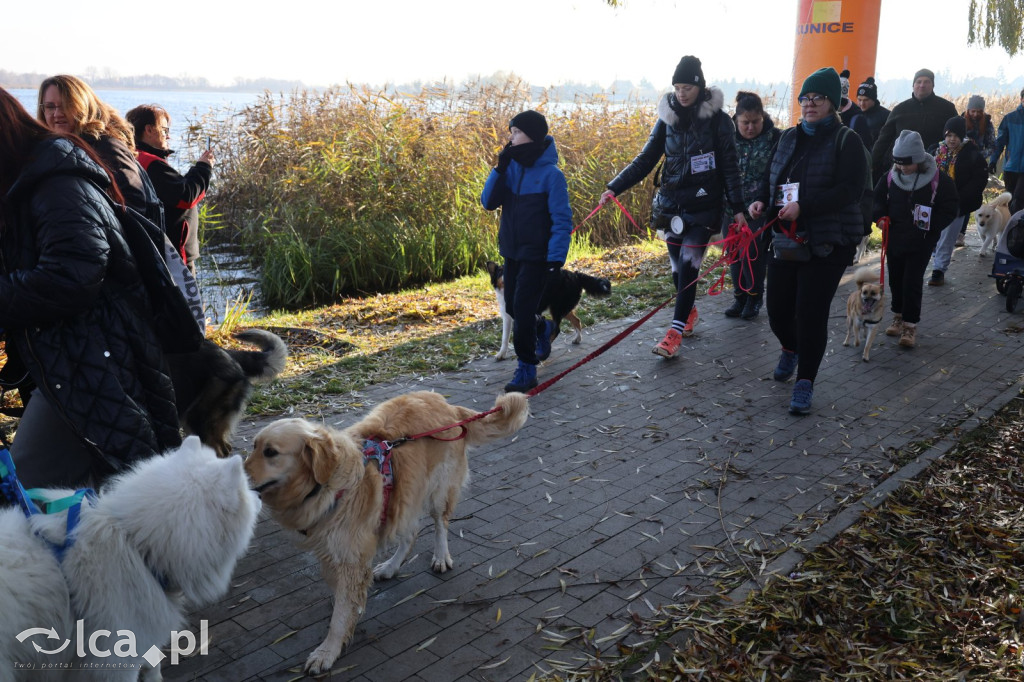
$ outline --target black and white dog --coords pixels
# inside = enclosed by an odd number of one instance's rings
[[[582,324],[574,311],[579,302],[584,291],[593,296],[604,297],[611,295],[611,284],[609,280],[562,268],[555,290],[551,292],[548,309],[555,324],[552,340],[558,335],[562,319],[569,321],[575,331],[572,344],[580,344],[582,339]],[[487,261],[486,266],[497,300],[502,319],[502,335],[500,348],[495,357],[496,361],[510,357],[509,339],[511,335],[513,318],[506,310],[504,297],[503,266],[492,261]]]

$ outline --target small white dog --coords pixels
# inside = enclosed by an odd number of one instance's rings
[[[975,212],[976,227],[983,241],[979,256],[991,255],[994,251],[1002,233],[1010,219],[1009,204],[1013,196],[1008,192],[1003,192],[991,202],[983,205]]]
[[[175,451],[140,462],[133,469],[113,480],[96,500],[82,504],[80,518],[61,562],[50,543],[64,543],[69,513],[36,514],[27,519],[19,507],[0,511],[0,668],[0,681],[53,679],[136,682],[142,669],[146,682],[161,679],[159,649],[171,644],[172,631],[184,630],[186,606],[196,607],[217,600],[227,592],[234,566],[249,545],[261,505],[257,495],[250,490],[240,457],[220,459],[194,435]],[[55,499],[75,492],[53,490]],[[41,672],[44,665],[57,669],[54,673]]]

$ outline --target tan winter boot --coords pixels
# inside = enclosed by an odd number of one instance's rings
[[[899,341],[899,346],[906,348],[914,348],[916,345],[916,324],[908,323],[904,322],[901,335]]]
[[[898,313],[895,313],[892,322],[889,327],[885,331],[886,336],[900,336],[903,330],[903,321],[902,314]]]

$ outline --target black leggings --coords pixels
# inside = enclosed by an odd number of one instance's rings
[[[688,225],[681,235],[670,235],[666,244],[677,292],[674,321],[685,322],[694,304],[700,268],[711,233],[711,227],[692,226]]]
[[[894,254],[888,253],[886,261],[888,272],[892,312],[902,315],[903,320],[908,323],[916,324],[920,321],[923,295],[923,280],[931,255],[930,251],[913,251]]]
[[[797,378],[814,381],[827,346],[829,314],[832,300],[847,266],[852,262],[854,247],[837,247],[827,257],[813,257],[807,262],[784,261],[773,258],[768,262],[766,300],[770,327],[783,348],[799,354]]]

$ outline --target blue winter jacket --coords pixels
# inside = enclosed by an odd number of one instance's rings
[[[488,210],[502,209],[498,238],[500,254],[505,258],[514,260],[555,262],[564,263],[567,256],[573,224],[572,212],[569,203],[566,179],[557,166],[558,155],[552,136],[546,136],[547,146],[533,166],[525,167],[513,160],[503,174],[492,169],[480,197],[484,208]]]
[[[995,164],[1005,147],[1004,170],[1016,173],[1024,173],[1024,105],[1019,105],[1014,111],[1004,116],[998,128],[998,133],[992,155],[989,161],[990,165]]]

